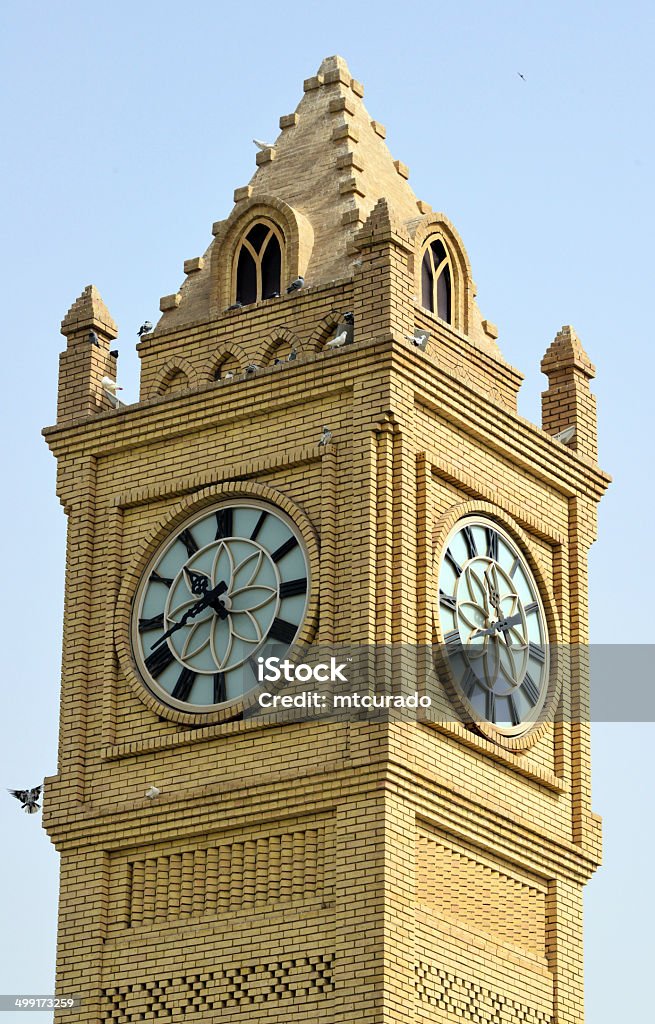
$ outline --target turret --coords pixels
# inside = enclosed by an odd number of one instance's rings
[[[70,308],[61,325],[61,332],[67,339],[67,349],[60,354],[57,414],[57,422],[60,423],[97,412],[112,408],[112,404],[101,382],[104,377],[116,380],[116,356],[110,352],[110,344],[117,336],[117,327],[95,286],[89,284]]]

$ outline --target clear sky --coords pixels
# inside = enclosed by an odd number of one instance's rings
[[[370,115],[385,124],[391,153],[409,165],[415,193],[452,219],[468,248],[483,315],[498,324],[503,355],[526,374],[520,411],[538,422],[541,356],[563,322],[574,324],[597,367],[601,463],[615,478],[601,508],[600,535],[591,559],[592,639],[597,643],[653,643],[652,327],[647,314],[652,305],[654,8],[646,2],[421,2],[250,4],[134,2],[52,4],[33,0],[3,6],[0,17],[3,339],[4,359],[1,534],[4,574],[2,622],[5,648],[0,786],[31,786],[55,771],[65,523],[55,495],[54,464],[38,432],[55,418],[59,323],[86,283],[96,284],[120,328],[120,377],[128,401],[137,397],[136,331],[144,319],[157,319],[159,297],[178,289],[184,260],[201,254],[211,239],[211,223],[230,213],[233,189],[247,183],[256,166],[252,139],[276,136],[279,115],[292,112],[324,55],[341,53],[364,86]],[[594,729],[594,807],[605,818],[605,865],[588,886],[586,930],[589,1024],[645,1019],[652,1004],[653,913],[651,852],[653,845],[652,724],[611,724]],[[53,991],[57,858],[39,824],[7,796],[0,799],[3,925],[0,993]]]

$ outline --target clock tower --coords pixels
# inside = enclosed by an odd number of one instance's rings
[[[542,426],[534,426],[516,413],[521,374],[501,357],[496,326],[480,312],[467,252],[453,224],[412,193],[408,168],[387,150],[384,127],[365,111],[362,87],[340,57],[329,57],[308,81],[296,111],[282,117],[275,145],[259,149],[251,182],[235,190],[233,207],[202,256],[185,261],[182,287],[161,299],[161,320],[140,339],[140,400],[123,406],[114,398],[116,325],[94,286],[86,287],[63,320],[57,421],[44,435],[58,462],[58,493],[69,521],[58,775],[46,780],[45,824],[61,856],[57,993],[82,995],[82,1006],[60,1018],[78,1024],[169,1022],[421,1024],[462,1020],[486,1024],[579,1024],[582,1020],[582,888],[600,859],[600,820],[591,812],[587,659],[587,555],[596,533],[596,506],[609,481],[597,465],[593,367],[572,327],[563,327],[545,353]],[[415,713],[316,714],[262,710],[261,664],[270,657],[298,660],[346,647],[373,660],[362,691],[424,698]]]

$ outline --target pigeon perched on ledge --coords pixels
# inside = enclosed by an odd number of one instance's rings
[[[153,329],[153,325],[150,321],[146,320],[141,326],[138,331],[138,337],[142,337],[147,334],[151,333]]]
[[[327,343],[326,348],[338,348],[353,343],[354,337],[354,314],[349,311],[343,314],[343,323],[337,329],[337,333],[333,339]]]
[[[257,147],[259,151],[264,151],[268,149],[272,149],[275,147],[271,144],[257,139],[253,139],[253,142]]]
[[[414,335],[405,335],[405,339],[411,344],[420,349],[425,350],[428,341],[430,337],[430,332],[423,330],[416,330]]]
[[[286,290],[287,294],[300,290],[304,287],[305,281],[303,276],[299,275],[295,280],[290,283]]]
[[[123,389],[111,378],[105,375],[100,382],[105,396],[113,407],[117,409],[123,407],[123,403],[120,402],[117,396],[116,392]]]
[[[9,789],[8,792],[21,802],[23,811],[28,814],[36,814],[40,808],[38,801],[43,787],[41,785],[28,790],[19,790]]]
[[[332,432],[326,425],[323,428],[322,434],[318,442],[318,446],[326,446],[330,443],[332,436]]]

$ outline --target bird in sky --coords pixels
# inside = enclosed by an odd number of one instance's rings
[[[153,325],[150,321],[146,320],[141,326],[138,331],[138,337],[141,337],[153,331]]]
[[[152,785],[145,791],[145,796],[149,799],[154,799],[159,796],[161,791],[158,787]]]
[[[98,336],[95,330],[90,330],[88,334],[87,339],[89,343],[96,347],[100,347]]]
[[[525,75],[524,76],[521,72],[517,72],[518,76],[524,81],[527,81]]]
[[[275,147],[271,144],[257,139],[253,139],[253,142],[257,147],[259,151],[263,151],[267,149],[271,149]]]
[[[22,808],[25,813],[30,814],[37,813],[40,808],[38,801],[43,787],[41,785],[28,790],[19,790],[9,789],[8,792],[21,802]]]
[[[405,335],[405,339],[411,344],[423,350],[425,350],[428,341],[430,337],[430,332],[423,330],[416,330],[414,335]]]
[[[322,432],[321,436],[318,443],[318,446],[327,446],[332,438],[332,431],[326,426],[324,426]]]
[[[303,276],[299,275],[296,279],[292,281],[286,290],[287,294],[288,294],[301,289],[304,287],[305,281]]]

